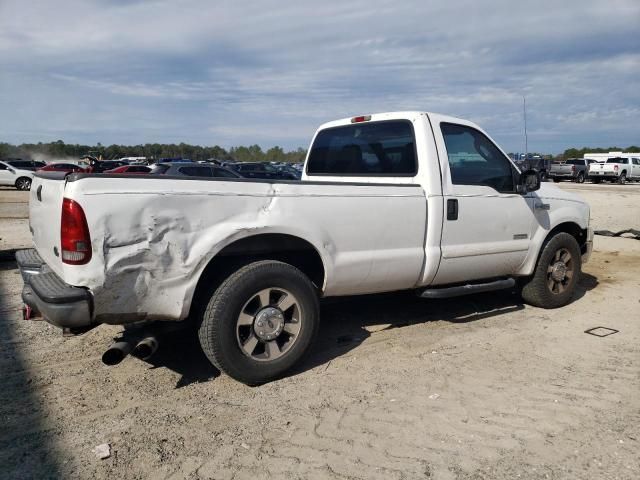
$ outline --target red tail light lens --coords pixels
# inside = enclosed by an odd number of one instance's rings
[[[619,166],[618,165],[614,165],[614,169],[616,172],[619,168]]]
[[[576,166],[574,165],[573,164],[571,168],[572,172],[575,172],[576,170]]]
[[[81,206],[73,200],[64,197],[62,206],[61,227],[61,255],[63,263],[74,265],[79,265],[88,263],[92,257],[91,241],[85,215]]]

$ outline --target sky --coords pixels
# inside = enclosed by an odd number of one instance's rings
[[[438,112],[468,119],[480,124],[506,151],[524,152],[523,100],[526,96],[529,152],[558,153],[569,147],[640,145],[640,0],[579,0],[520,2],[509,0],[404,0],[243,1],[209,0],[170,1],[80,0],[0,0],[0,141],[15,143],[62,140],[67,143],[138,144],[151,142],[230,146],[258,144],[263,147],[306,148],[318,125],[337,118],[385,111],[414,110]]]

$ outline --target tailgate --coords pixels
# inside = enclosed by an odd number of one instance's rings
[[[567,174],[572,173],[571,165],[567,165],[564,164],[560,165],[552,165],[551,169],[550,170],[551,173],[563,174]]]
[[[590,165],[589,170],[591,172],[613,171],[613,166],[612,164],[594,163]],[[606,167],[611,167],[609,168]]]
[[[59,255],[60,249],[60,230],[62,203],[66,181],[64,172],[52,172],[50,173],[37,173],[33,179],[30,193],[29,210],[29,221],[34,245],[40,256],[58,275],[62,277],[62,262]]]

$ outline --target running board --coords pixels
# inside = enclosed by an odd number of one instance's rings
[[[487,292],[511,288],[516,285],[515,279],[511,278],[484,283],[470,284],[457,286],[436,288],[429,288],[422,291],[419,295],[420,297],[430,299],[436,299],[456,297],[470,294]]]

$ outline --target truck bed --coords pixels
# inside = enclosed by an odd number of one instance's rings
[[[279,182],[241,179],[212,179],[160,176],[75,174],[65,178],[48,174],[36,174],[31,193],[30,210],[35,248],[49,267],[67,284],[87,288],[93,296],[93,317],[109,324],[110,317],[133,314],[135,318],[178,320],[186,317],[198,278],[212,257],[230,243],[242,238],[274,231],[305,239],[318,251],[328,272],[322,289],[325,295],[345,295],[414,287],[419,278],[424,261],[424,239],[426,223],[426,196],[420,185],[292,181]],[[67,265],[60,258],[60,215],[63,196],[80,203],[85,212],[90,233],[93,256],[86,266]]]

